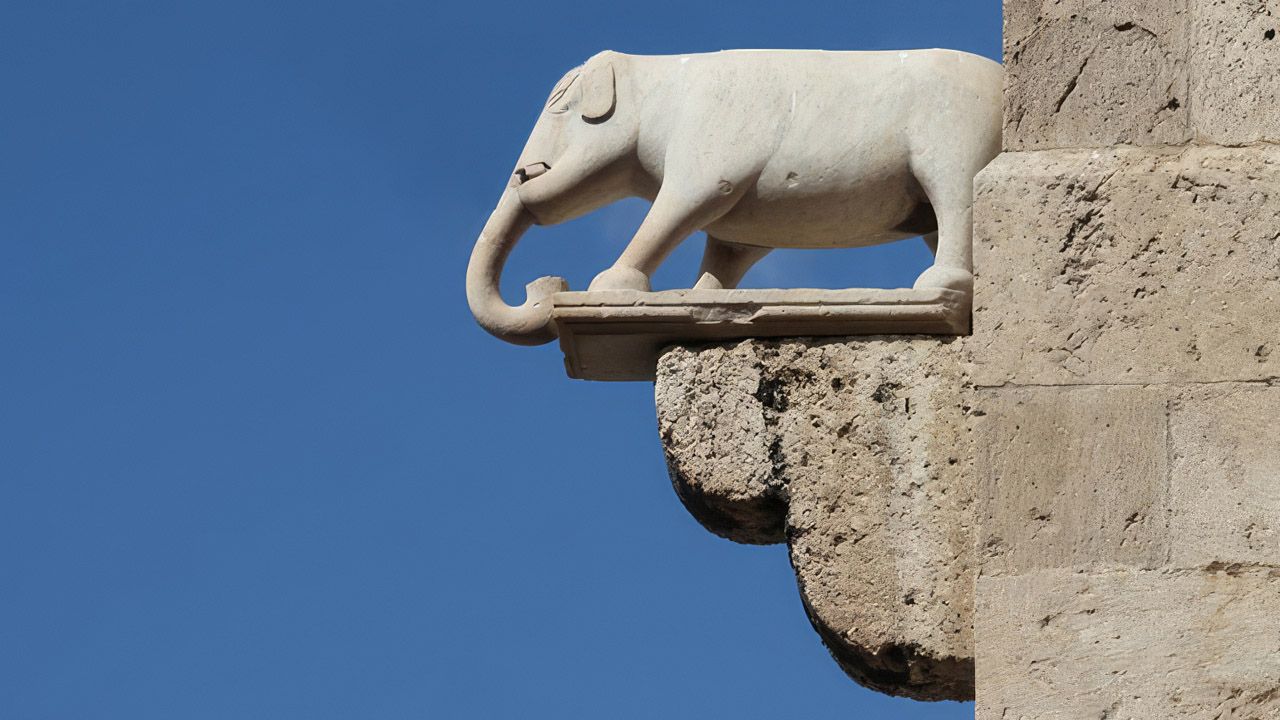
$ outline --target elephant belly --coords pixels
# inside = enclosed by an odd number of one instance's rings
[[[861,247],[882,244],[932,232],[936,228],[931,209],[913,178],[906,177],[862,183],[838,188],[807,188],[795,177],[772,184],[763,176],[761,182],[724,216],[706,228],[707,232],[718,239],[748,245],[775,248],[818,248]]]

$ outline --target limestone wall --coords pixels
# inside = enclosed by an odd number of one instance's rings
[[[1280,148],[1280,71],[1280,3],[1257,0],[1124,0],[1077,2],[1006,0],[1006,151],[977,182],[975,255],[978,274],[972,343],[977,405],[985,414],[975,423],[978,570],[976,628],[978,718],[1280,718],[1280,441],[1274,428],[1280,415]]]
[[[1280,115],[1275,110],[1280,91],[1280,73],[1276,73],[1278,7],[1274,0],[1005,0],[1005,62],[1007,70],[1005,150],[1014,151],[1085,147],[1179,145],[1194,143],[1234,146],[1280,141]]]

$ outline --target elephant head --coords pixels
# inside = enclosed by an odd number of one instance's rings
[[[480,325],[495,336],[515,344],[536,345],[551,341],[556,335],[550,319],[550,295],[568,288],[563,278],[544,277],[528,285],[525,304],[514,307],[503,302],[498,285],[506,258],[526,230],[533,224],[550,225],[570,220],[631,194],[635,164],[628,161],[636,147],[637,108],[629,107],[624,98],[629,79],[626,56],[605,51],[567,74],[555,86],[518,161],[504,193],[474,247],[468,267],[466,285],[469,306]]]

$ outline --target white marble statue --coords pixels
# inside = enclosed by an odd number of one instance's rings
[[[522,154],[508,186],[473,250],[467,273],[467,298],[478,323],[498,337],[518,344],[539,344],[554,339],[550,295],[568,288],[561,278],[543,278],[530,284],[524,306],[508,307],[499,294],[499,277],[510,250],[531,224],[556,225],[630,195],[650,199],[652,207],[620,258],[591,282],[590,290],[649,290],[649,276],[681,241],[701,229],[709,235],[696,289],[730,289],[772,248],[858,247],[923,236],[935,252],[935,263],[916,280],[916,288],[944,288],[972,292],[972,180],[1001,149],[1003,69],[997,62],[957,51],[852,52],[745,50],[678,56],[636,56],[604,51],[567,74],[554,88]]]

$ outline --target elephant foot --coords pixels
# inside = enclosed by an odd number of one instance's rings
[[[963,269],[934,265],[925,271],[915,282],[913,288],[918,289],[948,289],[960,291],[972,295],[973,287],[973,277],[971,273]]]
[[[631,290],[645,292],[650,292],[650,284],[649,277],[644,273],[634,268],[620,267],[615,266],[604,271],[597,275],[590,284],[588,291],[617,290]]]
[[[725,288],[718,278],[709,272],[704,272],[693,288],[695,290],[718,290]]]

